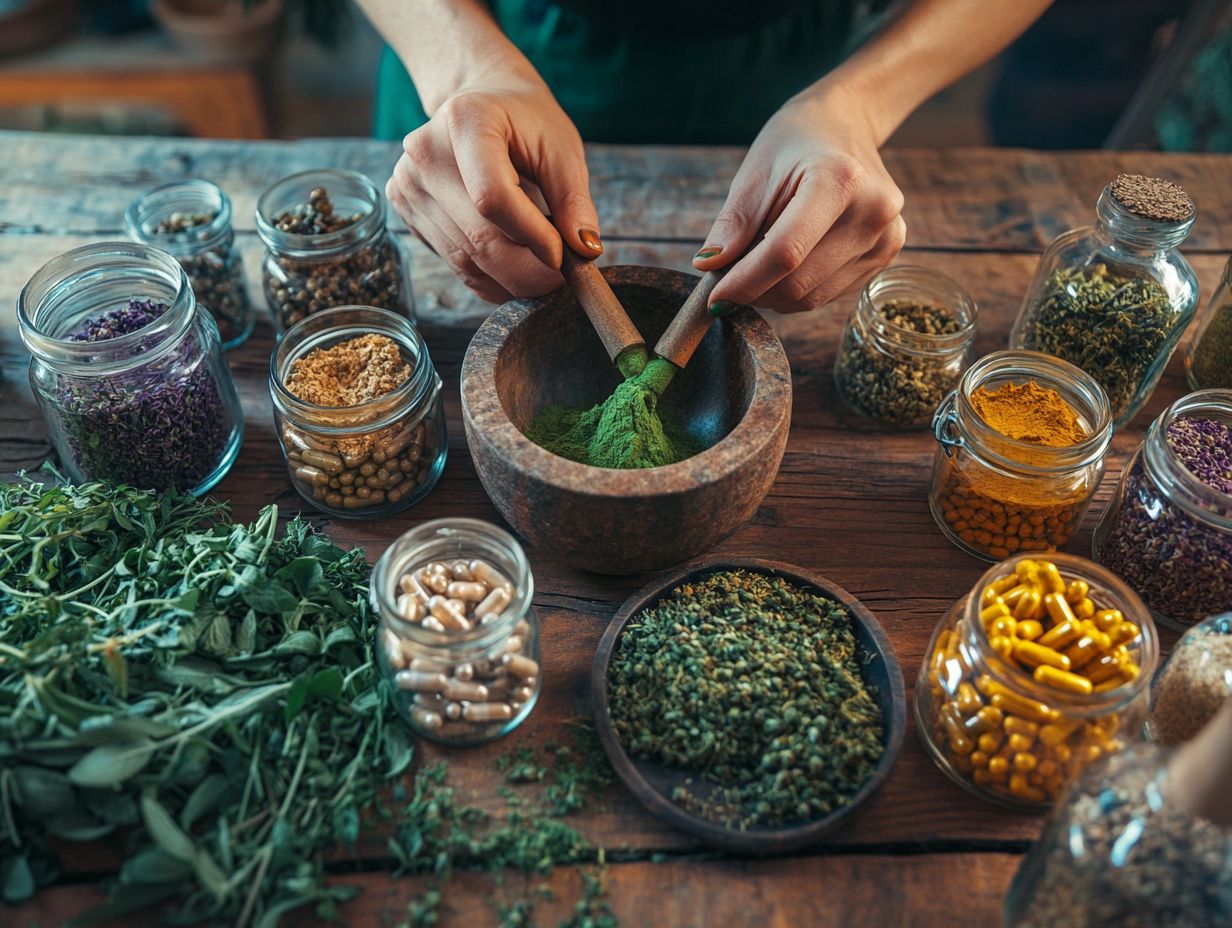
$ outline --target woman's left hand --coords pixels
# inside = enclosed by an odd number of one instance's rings
[[[732,184],[726,201],[693,265],[701,272],[731,267],[710,298],[716,315],[725,308],[715,304],[747,304],[784,313],[812,310],[861,285],[867,277],[890,262],[902,248],[907,233],[901,214],[903,196],[880,159],[875,130],[856,99],[837,86],[820,93],[804,94],[786,103],[764,126],[746,156]]]

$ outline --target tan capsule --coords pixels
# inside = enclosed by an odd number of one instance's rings
[[[443,724],[443,718],[439,713],[419,706],[413,706],[410,712],[410,716],[414,724],[423,729],[431,731],[436,731],[440,730]]]
[[[433,616],[429,615],[422,620],[421,624],[424,628],[435,632],[442,633],[446,632],[445,626]]]
[[[467,615],[467,603],[463,600],[452,598],[447,598],[447,603],[461,615],[465,618],[469,618]]]
[[[428,589],[437,594],[442,595],[446,593],[450,582],[448,572],[444,570],[443,565],[432,565],[441,567],[441,570],[437,571],[429,569],[420,573],[420,579]]]
[[[479,683],[463,681],[452,678],[447,678],[444,687],[441,691],[447,699],[456,701],[477,702],[485,702],[489,697],[489,689],[484,685]]]
[[[368,451],[356,454],[352,453],[342,453],[341,457],[346,468],[353,470],[358,468],[368,461],[370,456]]]
[[[347,500],[352,499],[352,497],[344,497],[340,492],[328,492],[325,496],[324,500],[327,505],[336,507],[344,505],[344,501]]]
[[[360,509],[369,507],[374,505],[379,501],[373,496],[361,496],[358,492],[354,495],[347,495],[342,498],[342,503],[345,508],[350,509]]]
[[[456,721],[462,718],[463,710],[463,704],[451,701],[444,704],[444,714],[447,719],[452,721]]]
[[[395,681],[399,688],[419,692],[443,692],[451,681],[442,673],[437,673],[406,670],[401,670],[395,676]]]
[[[491,590],[475,607],[475,615],[481,618],[490,615],[499,615],[507,608],[511,600],[509,592],[502,586]]]
[[[510,655],[520,653],[523,649],[524,643],[521,636],[511,635],[497,650],[494,655],[499,659],[503,659]]]
[[[424,692],[415,692],[412,698],[413,704],[427,707],[435,709],[445,704],[439,694]]]
[[[307,450],[329,450],[327,445],[308,434],[298,432],[288,427],[284,427],[282,434],[284,444],[300,454]]]
[[[533,696],[533,688],[525,686],[521,686],[513,690],[511,694],[513,701],[520,703],[525,703]]]
[[[491,703],[469,703],[464,706],[462,716],[463,720],[471,722],[479,722],[502,721],[512,718],[513,710],[509,704],[501,702]]]
[[[457,610],[445,597],[437,595],[432,597],[428,602],[427,607],[433,617],[446,628],[457,631],[469,631],[470,625],[464,614]]]
[[[432,596],[422,585],[413,573],[406,573],[400,578],[399,585],[403,592],[413,595],[425,605]]]
[[[396,634],[387,628],[381,630],[382,647],[387,661],[394,670],[400,670],[406,667],[406,659],[402,650],[401,641]]]
[[[530,632],[530,625],[529,621],[521,618],[515,627],[514,634],[525,639],[526,639]]]
[[[417,623],[421,621],[424,615],[424,605],[416,596],[404,593],[398,596],[396,603],[399,615],[402,619],[408,622]]]
[[[500,587],[507,587],[512,588],[507,578],[487,562],[481,559],[472,559],[470,563],[473,579],[486,584],[491,590]]]
[[[467,683],[475,678],[475,670],[473,665],[469,663],[459,664],[454,670],[453,674],[457,679]]]
[[[341,457],[331,452],[312,449],[301,451],[301,457],[305,463],[319,468],[332,475],[340,474],[345,468]]]
[[[404,450],[411,442],[414,436],[414,430],[408,428],[395,433],[383,441],[378,447],[379,451],[386,460],[396,456]]]
[[[487,587],[481,582],[455,580],[448,585],[447,594],[450,598],[476,603],[484,600],[489,595]]]
[[[510,654],[505,656],[504,661],[505,666],[511,674],[523,680],[532,679],[537,676],[539,669],[538,663],[532,659],[520,654]]]
[[[468,561],[462,560],[456,560],[450,566],[450,573],[453,580],[461,582],[470,582],[474,579],[469,567]]]
[[[330,482],[330,477],[326,472],[318,468],[306,464],[299,467],[295,470],[295,477],[313,486],[328,486]]]
[[[440,673],[445,673],[449,668],[449,666],[422,656],[416,656],[410,659],[409,668],[414,671]]]

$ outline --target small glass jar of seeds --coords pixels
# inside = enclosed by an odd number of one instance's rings
[[[277,332],[283,332],[312,313],[342,305],[367,305],[391,310],[415,322],[415,310],[410,280],[410,256],[396,236],[387,231],[384,201],[371,181],[358,172],[322,169],[294,174],[274,183],[257,201],[256,228],[268,250],[262,265],[262,284]]]
[[[1232,390],[1204,390],[1187,395],[1171,405],[1152,424],[1144,440],[1126,464],[1116,491],[1102,514],[1093,536],[1094,558],[1122,578],[1147,604],[1159,623],[1182,630],[1211,615],[1232,609]]]
[[[1147,709],[1147,688],[1159,654],[1158,636],[1148,610],[1126,585],[1100,566],[1072,555],[1054,554],[1036,560],[1021,554],[989,569],[968,595],[953,606],[934,632],[917,682],[915,709],[920,736],[938,766],[954,781],[982,798],[1029,811],[1047,808],[1088,764],[1138,738]]]
[[[973,364],[961,378],[958,388],[938,406],[933,425],[938,444],[930,486],[930,507],[936,523],[951,541],[969,553],[987,560],[999,560],[1021,551],[1053,551],[1065,544],[1080,524],[1103,474],[1104,458],[1112,438],[1112,420],[1106,396],[1094,378],[1062,360],[1036,352],[1006,351],[991,353]],[[1058,410],[1067,416],[1074,433],[1054,443],[1020,439],[1001,433],[977,411],[977,402],[1006,389],[1023,391],[1020,418],[1033,439],[1046,438]]]
[[[1068,231],[1054,240],[1044,252],[1010,337],[1010,347],[1041,351],[1071,362],[1094,377],[1109,396],[1115,428],[1126,424],[1148,399],[1198,305],[1199,286],[1194,271],[1178,249],[1190,233],[1196,215],[1193,203],[1181,188],[1167,181],[1135,175],[1122,175],[1105,188],[1098,201],[1095,226]]]
[[[844,329],[836,359],[834,375],[839,394],[855,412],[882,423],[902,427],[927,426],[941,400],[955,387],[969,359],[976,328],[977,305],[958,283],[942,273],[924,267],[894,266],[881,271],[868,282]]]
[[[1232,697],[1232,611],[1203,621],[1186,632],[1173,648],[1152,683],[1150,716],[1147,723],[1147,732],[1152,739],[1164,745],[1175,745],[1193,738]]]
[[[396,706],[415,732],[437,742],[454,745],[476,744],[496,739],[513,730],[529,715],[541,690],[539,622],[532,606],[533,578],[523,549],[509,533],[485,521],[469,519],[443,519],[424,523],[401,536],[378,560],[371,578],[371,602],[379,617],[377,659],[394,690]]]
[[[1189,385],[1195,390],[1214,388],[1232,389],[1232,257],[1225,265],[1220,283],[1204,311],[1194,325],[1194,333],[1188,344],[1184,360]]]
[[[440,380],[421,335],[407,318],[375,307],[343,306],[315,313],[289,329],[271,356],[270,389],[278,434],[292,484],[304,499],[325,513],[344,518],[380,519],[409,508],[429,493],[438,481],[447,458],[446,424]]]
[[[167,183],[145,193],[130,204],[124,216],[127,233],[134,241],[155,246],[175,257],[187,274],[198,304],[210,312],[218,326],[224,349],[230,349],[244,342],[252,331],[255,319],[249,300],[241,255],[236,247],[230,200],[218,186],[205,180],[191,179]]]
[[[171,255],[151,246],[129,242],[107,242],[79,247],[57,257],[36,271],[18,298],[18,325],[22,340],[31,353],[30,381],[63,469],[74,482],[103,481],[142,488],[203,494],[224,477],[238,454],[243,431],[243,412],[213,318],[198,307],[183,267]]]

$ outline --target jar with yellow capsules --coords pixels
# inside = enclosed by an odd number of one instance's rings
[[[1064,787],[1090,763],[1139,737],[1147,708],[1148,685],[1159,655],[1158,636],[1148,610],[1130,588],[1101,566],[1073,555],[1053,554],[1046,559],[1017,555],[988,570],[969,595],[955,604],[934,632],[917,684],[915,711],[922,740],[943,772],[980,797],[1025,810],[1049,808]]]

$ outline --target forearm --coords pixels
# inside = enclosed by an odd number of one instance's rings
[[[511,82],[543,84],[531,64],[503,33],[487,5],[479,0],[356,0],[370,20],[407,68],[428,114],[432,114],[450,96],[469,86]]]
[[[885,25],[869,42],[835,70],[803,92],[801,97],[820,97],[838,91],[854,98],[866,114],[879,144],[884,142],[915,108],[942,89],[991,59],[1023,32],[1044,12],[1052,0],[903,0]]]

